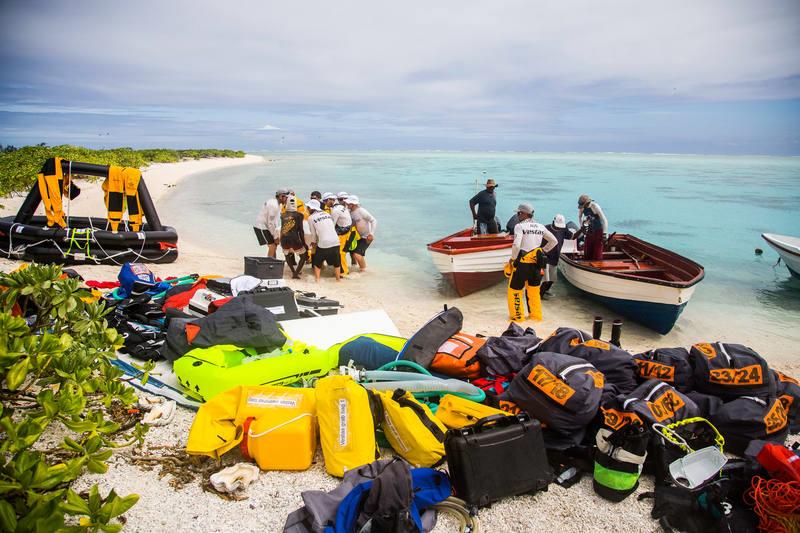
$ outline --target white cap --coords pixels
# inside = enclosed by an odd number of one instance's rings
[[[331,199],[336,199],[337,197],[331,192],[325,192],[324,194],[323,192],[322,198],[321,198],[323,202],[328,200]]]
[[[337,194],[337,198],[340,199],[346,199],[349,195],[347,192],[343,191],[342,191]]]
[[[560,214],[558,214],[554,217],[553,221],[553,225],[558,228],[566,228],[566,223],[564,215]]]
[[[352,205],[359,205],[360,202],[358,196],[354,195],[351,195],[346,198],[345,203]]]
[[[308,209],[313,210],[319,211],[321,210],[321,206],[319,201],[314,199],[315,200],[310,200],[306,205]]]
[[[283,187],[278,189],[277,190],[275,194],[276,196],[283,195],[288,195],[290,192],[288,188]]]
[[[531,215],[533,214],[534,210],[532,205],[528,203],[523,203],[518,205],[517,212],[521,212],[526,214]]]

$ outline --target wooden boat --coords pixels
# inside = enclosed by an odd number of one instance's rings
[[[772,234],[762,234],[762,238],[777,252],[793,277],[800,278],[800,238],[796,237]]]
[[[581,252],[569,251],[575,246],[562,248],[559,270],[571,284],[611,309],[662,334],[670,331],[692,296],[696,286],[704,278],[704,270],[702,266],[680,255],[630,235],[616,234],[609,239],[603,259],[599,261],[584,260]]]
[[[450,235],[427,245],[435,265],[442,274],[454,287],[459,296],[464,296],[495,284],[504,279],[503,269],[509,258],[514,236],[505,233],[499,234],[473,235],[471,227]]]

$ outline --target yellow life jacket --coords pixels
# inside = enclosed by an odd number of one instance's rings
[[[415,399],[411,393],[399,389],[394,391],[383,391],[374,393],[380,396],[383,407],[383,419],[381,424],[384,434],[394,450],[398,454],[415,467],[431,467],[441,462],[445,456],[444,439],[447,429],[441,421],[435,417],[429,408]]]
[[[55,165],[53,174],[38,173],[37,178],[39,189],[44,206],[47,219],[47,226],[51,227],[56,224],[61,227],[66,227],[62,203],[62,187],[66,186],[68,195],[69,185],[64,183],[63,171],[61,166],[62,158],[54,157]]]
[[[482,404],[475,402],[453,395],[447,394],[442,397],[435,415],[446,427],[456,429],[475,424],[481,419],[493,415],[508,415],[504,411]]]
[[[108,221],[113,232],[117,232],[123,216],[124,208],[124,193],[125,189],[124,174],[124,167],[110,166],[108,172],[108,176],[102,186],[105,196],[105,202],[108,213]]]
[[[132,231],[140,231],[142,224],[142,218],[143,218],[141,205],[138,194],[138,186],[141,179],[141,170],[127,167],[123,169],[124,190],[128,214],[128,218],[130,222]]]
[[[539,254],[545,255],[541,248],[536,248],[532,250],[519,259],[519,263],[533,264],[537,263],[541,260]]]

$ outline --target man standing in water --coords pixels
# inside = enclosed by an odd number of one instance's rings
[[[375,231],[377,227],[377,220],[367,210],[360,206],[360,202],[358,197],[354,195],[350,195],[345,201],[347,206],[350,211],[351,219],[360,237],[356,244],[356,246],[352,252],[352,256],[359,266],[359,271],[364,272],[367,267],[365,256],[366,251],[373,241]]]
[[[322,266],[326,263],[334,268],[336,280],[340,281],[340,264],[339,239],[336,233],[333,220],[329,214],[325,212],[318,200],[310,200],[307,205],[310,215],[308,220],[312,251],[312,264],[316,282],[320,280]]]
[[[268,257],[276,258],[277,247],[280,241],[280,224],[281,208],[286,202],[288,198],[289,192],[288,188],[279,188],[275,194],[275,198],[267,200],[263,205],[256,219],[254,230],[260,246],[268,245]]]
[[[608,225],[607,220],[600,206],[586,194],[585,194],[580,196],[578,200],[579,214],[579,220],[581,231],[585,231],[584,258],[588,260],[602,260]]]
[[[538,321],[542,320],[540,286],[543,269],[547,267],[545,254],[557,246],[558,242],[555,236],[543,225],[533,220],[534,209],[530,204],[524,203],[518,206],[517,212],[519,220],[514,229],[514,240],[509,264],[511,269],[507,295],[509,314],[512,321],[523,321],[525,314],[525,307],[524,300],[527,296],[530,319]],[[541,247],[544,240],[545,246]]]
[[[547,267],[540,291],[543,298],[552,286],[557,280],[557,266],[560,258],[560,254],[564,241],[571,232],[566,226],[565,216],[561,214],[557,214],[554,218],[552,223],[545,226],[557,239],[557,245],[547,253]]]
[[[498,186],[496,182],[491,178],[487,180],[485,189],[479,192],[469,200],[469,206],[473,220],[477,222],[477,234],[495,234],[500,232],[495,218],[496,200],[495,190]],[[476,204],[478,208],[476,213],[475,208]]]

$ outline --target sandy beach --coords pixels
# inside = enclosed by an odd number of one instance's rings
[[[83,476],[74,490],[82,490],[97,482],[104,491],[113,487],[119,494],[138,493],[142,498],[127,514],[126,531],[280,531],[287,514],[303,504],[299,493],[311,489],[331,490],[339,481],[325,474],[320,452],[312,469],[300,473],[266,472],[247,490],[248,500],[226,502],[213,493],[204,491],[198,480],[177,491],[169,485],[169,475],[159,479],[158,470],[146,471],[129,463],[129,450],[122,450],[113,457],[108,474]],[[363,273],[355,272],[337,284],[330,274],[317,285],[308,269],[302,280],[289,280],[291,288],[314,291],[338,300],[346,307],[342,312],[384,308],[404,335],[410,335],[446,304],[459,306],[464,315],[464,331],[497,336],[509,325],[502,286],[489,289],[497,293],[496,305],[486,306],[486,299],[475,294],[461,299],[446,298],[441,294],[393,283],[392,273],[371,269]],[[588,477],[568,490],[553,484],[547,492],[505,500],[478,514],[484,531],[657,531],[658,523],[650,518],[651,501],[638,502],[634,494],[619,504],[610,503],[595,495]],[[636,352],[660,346],[684,346],[703,341],[735,342],[750,346],[767,358],[771,365],[791,375],[800,376],[800,364],[796,360],[796,350],[786,350],[786,339],[737,328],[726,329],[722,320],[718,329],[711,332],[683,319],[678,330],[663,338],[635,324],[626,324],[622,338],[624,348]],[[160,277],[193,273],[233,276],[243,273],[243,257],[227,257],[203,247],[203,243],[180,240],[180,258],[173,264],[149,266]],[[249,155],[242,159],[212,159],[150,166],[143,174],[156,206],[180,182],[198,172],[263,162],[262,156]],[[543,322],[527,322],[543,337],[560,325],[591,330],[591,317],[572,300],[555,298],[545,301]],[[174,421],[166,427],[150,428],[144,450],[163,445],[184,446],[194,413],[180,409]],[[82,194],[71,205],[73,215],[101,214],[104,210],[100,182],[81,184]],[[86,279],[115,280],[119,269],[116,265],[75,267]],[[161,220],[179,231],[202,213],[168,212],[158,209]],[[16,213],[23,196],[1,199],[3,216]],[[445,516],[434,531],[456,531],[456,523]],[[17,267],[18,262],[0,259],[0,269],[7,271]],[[652,479],[644,477],[637,494],[652,489]],[[237,450],[225,458],[226,465],[238,459]]]

